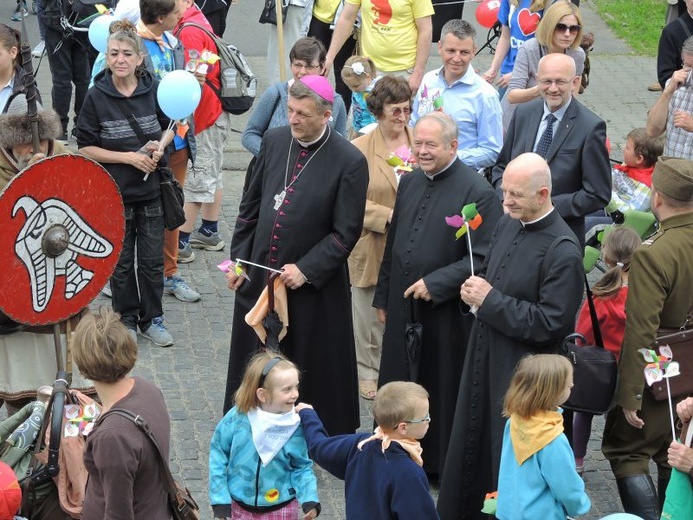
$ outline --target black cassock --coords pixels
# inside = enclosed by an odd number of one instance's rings
[[[346,140],[329,129],[318,142],[304,148],[292,139],[289,126],[268,130],[264,136],[261,150],[241,201],[230,250],[231,260],[238,258],[279,269],[286,264],[295,263],[309,281],[297,290],[287,289],[289,322],[288,332],[280,344],[280,350],[301,368],[300,400],[313,404],[330,434],[353,432],[359,425],[359,408],[349,280],[346,260],[359,237],[363,223],[367,186],[369,181],[367,162],[361,153]],[[251,282],[245,281],[236,292],[224,413],[233,406],[233,395],[240,383],[247,361],[261,346],[257,335],[244,319],[266,285],[268,271],[246,265]]]
[[[555,209],[543,219],[525,226],[506,215],[501,219],[494,233],[483,274],[493,288],[478,311],[466,355],[452,433],[440,489],[438,508],[442,520],[473,519],[488,519],[481,511],[485,494],[497,490],[499,464],[505,420],[501,415],[503,399],[517,363],[525,355],[531,353],[555,353],[563,338],[574,331],[575,317],[582,298],[583,282],[582,254],[575,243],[561,240],[545,261],[546,253],[557,237],[574,235]]]
[[[481,269],[493,229],[502,214],[501,204],[488,182],[471,168],[456,160],[449,168],[430,179],[419,169],[403,177],[399,188],[373,305],[388,310],[380,369],[379,386],[392,381],[409,379],[404,347],[405,327],[410,318],[410,300],[403,297],[405,290],[422,277],[432,297],[431,303],[416,299],[416,317],[423,329],[421,361],[417,382],[428,390],[432,421],[426,437],[422,440],[424,468],[429,474],[439,474],[439,465],[443,462],[451,428],[466,346],[472,318],[462,316],[459,309],[461,284],[471,275],[471,269],[466,237],[455,240],[456,229],[446,224],[445,217],[459,214],[464,205],[475,202],[484,222],[471,233],[475,270]]]

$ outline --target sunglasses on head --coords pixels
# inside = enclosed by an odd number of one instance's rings
[[[581,28],[581,26],[579,25],[567,25],[562,23],[558,23],[555,27],[555,30],[563,33],[567,31],[568,31],[572,34],[576,34]]]

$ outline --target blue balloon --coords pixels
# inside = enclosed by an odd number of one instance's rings
[[[93,47],[102,53],[106,53],[107,49],[107,44],[109,33],[110,24],[115,21],[115,17],[108,15],[102,15],[96,17],[89,26],[88,35],[89,40]]]
[[[162,79],[159,85],[157,93],[157,99],[160,107],[164,114],[171,119],[176,120],[184,119],[193,114],[199,103],[201,98],[201,88],[196,78],[192,73],[182,70],[177,70],[169,73]]]
[[[611,514],[602,518],[601,520],[642,520],[642,517],[627,513],[614,513],[616,514]]]

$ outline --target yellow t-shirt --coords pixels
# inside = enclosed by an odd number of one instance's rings
[[[323,22],[331,24],[333,23],[336,12],[341,0],[315,0],[312,13],[314,17]]]
[[[434,11],[431,0],[346,0],[347,3],[360,6],[362,21],[361,42],[362,54],[372,59],[378,70],[386,72],[404,70],[414,66],[416,59],[418,32],[415,20],[421,18],[433,15]]]

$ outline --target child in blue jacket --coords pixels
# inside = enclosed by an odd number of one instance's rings
[[[215,518],[291,518],[309,520],[316,518],[320,511],[317,490],[317,481],[312,469],[299,417],[294,410],[294,404],[298,397],[299,373],[297,367],[285,357],[275,353],[264,351],[255,355],[248,364],[240,386],[235,395],[235,405],[217,425],[211,442],[209,464],[209,495]]]
[[[503,415],[509,418],[505,426],[500,465],[496,519],[502,520],[565,520],[567,516],[575,516],[587,513],[591,505],[582,480],[575,470],[572,450],[563,430],[563,419],[558,407],[568,399],[573,383],[573,367],[565,356],[551,354],[526,355],[518,364],[505,397]]]
[[[325,430],[319,418],[310,405],[301,403],[295,407],[299,413],[310,453],[316,463],[336,477],[345,481],[346,510],[347,520],[387,520],[395,518],[399,520],[434,520],[439,518],[429,491],[429,484],[422,466],[421,449],[419,441],[427,433],[430,422],[428,392],[418,384],[409,382],[391,382],[380,388],[374,400],[373,413],[375,421],[380,425],[373,435],[366,433],[349,434],[330,437]]]

